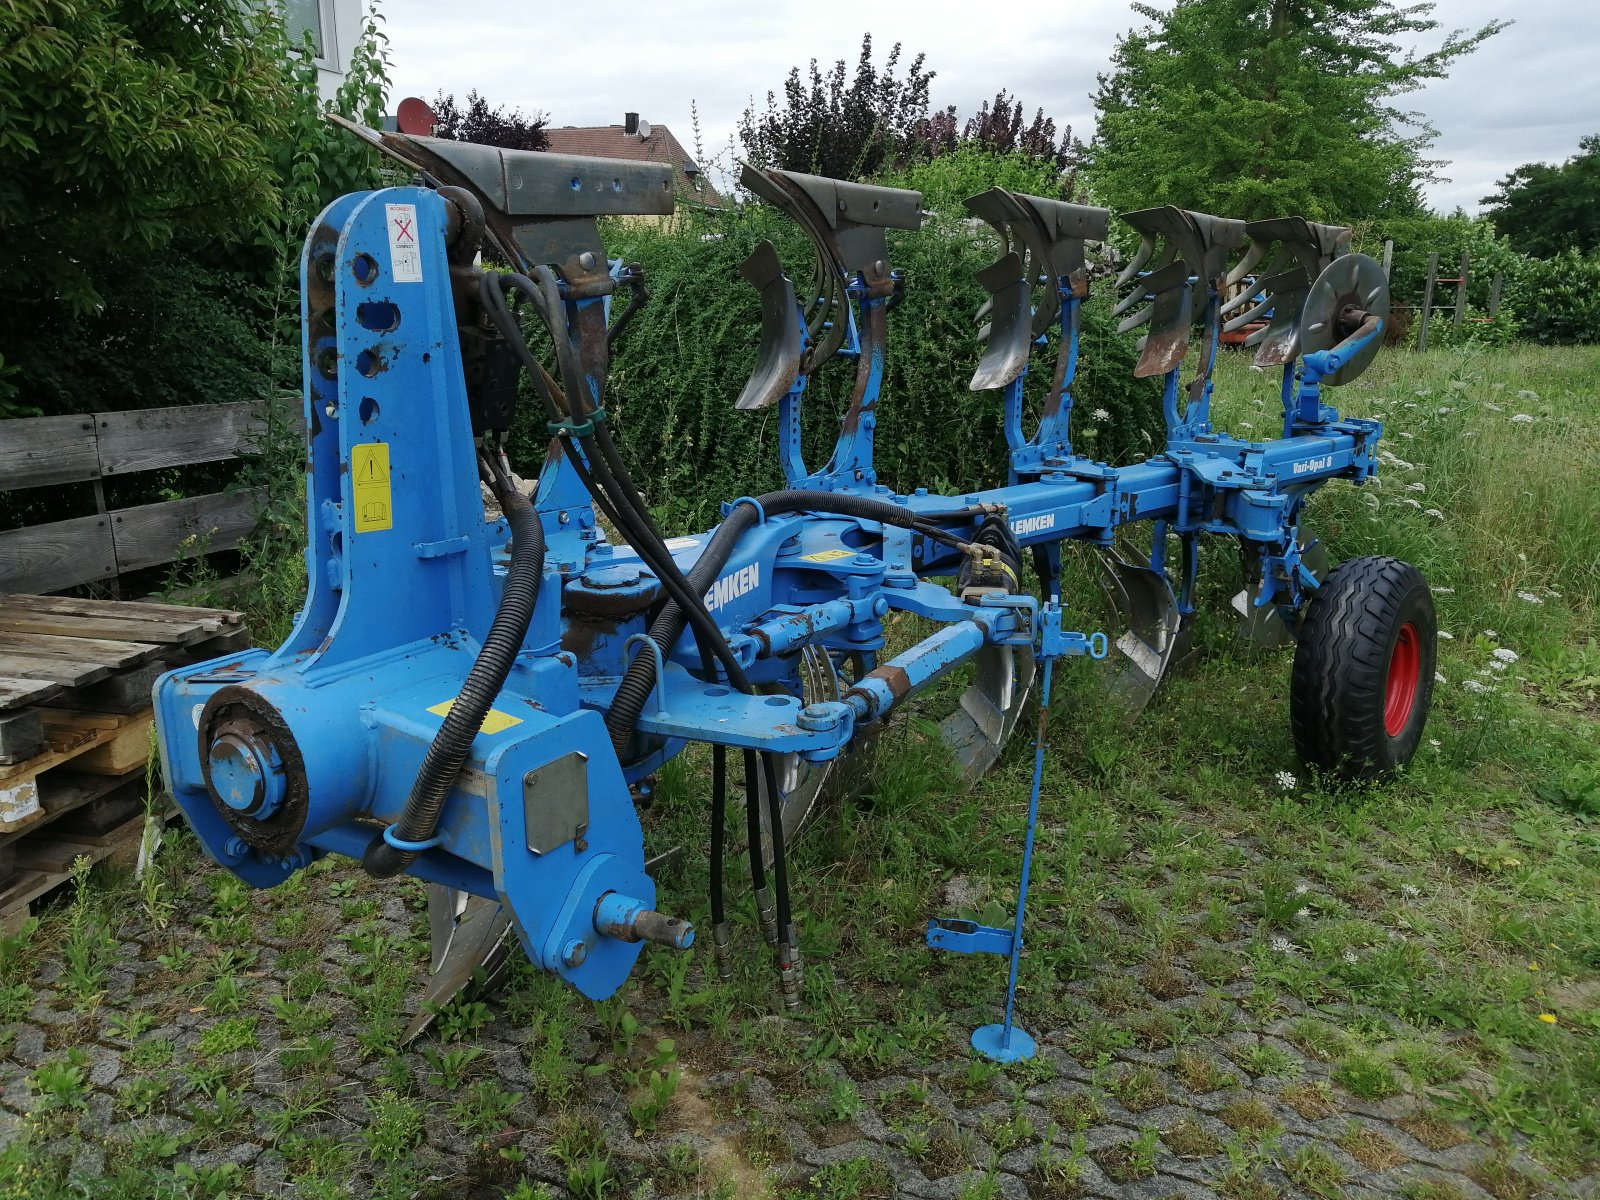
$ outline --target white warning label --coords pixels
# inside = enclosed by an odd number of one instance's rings
[[[423,272],[417,228],[416,206],[412,204],[386,204],[387,226],[391,263],[391,277],[396,282],[423,282]]]

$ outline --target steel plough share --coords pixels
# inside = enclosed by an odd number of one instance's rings
[[[801,227],[814,257],[792,274],[766,242],[741,267],[761,303],[755,367],[734,408],[776,408],[784,488],[727,502],[715,530],[664,538],[617,452],[606,406],[611,347],[649,298],[644,268],[607,259],[596,218],[672,212],[670,168],[356,130],[416,172],[419,184],[342,196],[316,219],[301,259],[307,436],[308,594],[286,642],[167,673],[155,688],[162,763],[170,788],[211,857],[254,886],[272,887],[327,853],[350,856],[377,878],[408,873],[428,884],[433,974],[413,1034],[481,968],[497,971],[515,938],[531,961],[596,1000],[622,986],[647,942],[682,952],[697,938],[689,922],[659,911],[636,808],[660,767],[694,741],[711,746],[711,944],[725,975],[735,954],[725,858],[740,854],[787,1005],[804,994],[788,847],[896,711],[957,667],[965,670],[936,729],[969,776],[989,769],[1059,656],[1090,656],[1109,694],[1132,709],[1144,704],[1189,637],[1202,534],[1235,541],[1248,572],[1237,606],[1249,638],[1296,642],[1289,709],[1301,757],[1343,777],[1380,777],[1409,761],[1423,732],[1434,674],[1435,622],[1427,585],[1413,566],[1385,557],[1331,564],[1300,521],[1308,495],[1327,481],[1371,479],[1381,427],[1330,408],[1324,388],[1352,381],[1373,359],[1388,323],[1388,286],[1372,259],[1348,252],[1348,231],[1291,219],[1244,223],[1166,207],[1126,215],[1143,242],[1115,283],[1123,327],[1144,330],[1136,373],[1165,381],[1166,447],[1148,460],[1115,468],[1075,451],[1069,434],[1091,244],[1107,237],[1108,211],[993,188],[965,202],[999,236],[999,257],[979,275],[981,356],[970,386],[1001,393],[1007,478],[971,494],[895,493],[874,472],[874,436],[891,312],[909,284],[890,264],[887,230],[912,238],[924,217],[919,193],[746,165],[743,186]],[[1245,328],[1260,364],[1282,367],[1282,436],[1253,442],[1212,429],[1209,412],[1219,335]],[[1016,921],[1006,929],[935,917],[927,938],[935,948],[1009,956],[1013,993],[1044,743],[1042,703]],[[839,358],[853,364],[854,382],[831,457],[817,468],[802,457],[801,414],[810,378]],[[1103,632],[1063,629],[1062,546],[1093,547],[1109,609]],[[503,452],[525,374],[549,428],[549,453],[518,480]],[[978,1049],[1001,1058],[1030,1052],[1008,997],[1005,1021],[975,1034]],[[1038,424],[1024,429],[1022,385],[1036,355],[1051,378]],[[920,632],[908,649],[886,648],[888,622]]]

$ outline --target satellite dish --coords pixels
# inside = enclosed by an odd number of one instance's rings
[[[404,134],[416,136],[433,136],[438,119],[431,107],[424,101],[415,97],[408,97],[400,101],[396,114],[397,130]]]
[[[653,131],[650,122],[641,116],[638,121],[637,130],[638,136],[642,139],[648,139]]]

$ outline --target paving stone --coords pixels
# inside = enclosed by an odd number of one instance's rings
[[[24,1024],[18,1024],[8,1027],[14,1032],[10,1049],[10,1057],[20,1064],[31,1066],[37,1065],[45,1054],[46,1035],[43,1029]]]

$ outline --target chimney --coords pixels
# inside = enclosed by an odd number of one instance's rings
[[[639,114],[636,112],[627,112],[625,115],[624,130],[626,135],[638,135]]]

